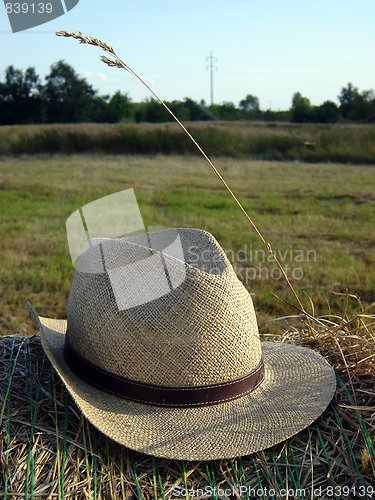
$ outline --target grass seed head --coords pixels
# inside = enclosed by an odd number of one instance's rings
[[[101,48],[107,52],[116,55],[114,50],[112,46],[107,43],[100,40],[96,38],[89,36],[85,36],[80,32],[71,32],[63,30],[56,32],[57,36],[67,37],[71,37],[81,42],[79,43],[92,45]]]
[[[102,55],[101,58],[102,61],[106,64],[111,67],[115,67],[122,68],[122,65],[120,60],[116,58],[115,60],[112,59],[106,56]]]

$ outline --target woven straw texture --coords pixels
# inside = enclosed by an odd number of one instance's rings
[[[259,364],[261,351],[256,318],[251,297],[236,275],[220,246],[211,234],[198,229],[178,229],[178,247],[171,250],[182,253],[183,260],[158,250],[170,245],[170,234],[176,235],[175,230],[162,230],[151,234],[152,249],[135,241],[145,235],[132,238],[103,240],[101,245],[88,250],[81,257],[71,288],[68,307],[68,335],[73,348],[88,360],[101,367],[134,380],[167,385],[200,385],[225,381],[245,375]]]
[[[92,424],[109,437],[130,448],[156,456],[187,460],[207,460],[246,455],[269,447],[293,435],[310,424],[322,413],[333,396],[336,384],[334,371],[321,355],[309,349],[285,344],[260,343],[254,310],[249,294],[238,280],[223,251],[212,236],[200,230],[187,229],[178,231],[185,261],[163,252],[162,256],[163,268],[169,275],[170,291],[156,290],[156,299],[128,308],[116,296],[116,289],[125,290],[121,281],[127,274],[127,266],[137,265],[138,273],[144,267],[144,276],[148,278],[147,266],[160,261],[161,253],[131,239],[107,240],[85,252],[76,272],[69,300],[68,322],[39,317],[30,306],[30,311],[41,336],[42,344],[50,360],[79,407]],[[81,380],[66,366],[62,354],[67,328],[70,341],[79,352],[91,361],[108,370],[138,380],[160,384],[187,385],[219,382],[245,374],[255,367],[263,354],[266,377],[258,389],[233,401],[206,407],[169,408],[144,405],[108,394]],[[134,294],[140,294],[148,279],[139,278],[140,287],[128,294],[130,304],[134,304]],[[171,235],[166,231],[158,233],[158,242]]]

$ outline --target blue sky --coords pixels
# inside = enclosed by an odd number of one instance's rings
[[[64,58],[101,93],[111,93],[118,89],[127,93],[135,101],[149,97],[148,91],[123,71],[105,66],[99,59],[100,49],[80,45],[72,40],[59,38],[54,35],[55,30],[63,29],[82,32],[102,39],[112,44],[124,61],[143,77],[163,99],[170,100],[191,97],[196,100],[210,100],[210,82],[205,60],[212,50],[218,61],[218,69],[214,74],[214,102],[232,101],[236,104],[249,93],[258,96],[262,108],[289,109],[293,93],[298,91],[310,98],[313,104],[318,104],[327,99],[335,100],[342,86],[350,81],[361,90],[375,89],[375,0],[316,0],[308,2],[301,0],[190,0],[185,2],[173,0],[81,0],[77,6],[60,18],[30,30],[12,34],[2,1],[0,5],[0,77],[3,80],[5,68],[11,64],[18,68],[33,66],[41,76],[47,75],[51,63]]]

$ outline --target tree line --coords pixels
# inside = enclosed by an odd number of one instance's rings
[[[52,65],[43,85],[33,66],[23,71],[10,66],[6,69],[4,81],[0,82],[0,124],[57,123],[93,122],[114,123],[122,121],[137,122],[163,122],[172,121],[172,117],[158,101],[151,99],[136,103],[132,101],[126,93],[116,92],[112,95],[100,95],[84,78],[80,77],[70,65],[60,60]],[[375,94],[373,90],[361,91],[349,82],[338,95],[338,104],[329,100],[318,106],[312,105],[309,99],[297,91],[293,96],[290,109],[283,111],[261,110],[258,98],[250,93],[236,106],[232,101],[208,106],[204,101],[197,102],[189,98],[167,102],[168,106],[179,119],[184,121],[225,120],[257,120],[303,122],[334,123],[345,120],[352,121],[371,122],[375,121]]]

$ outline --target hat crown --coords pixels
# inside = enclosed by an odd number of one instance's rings
[[[261,356],[261,349],[255,313],[251,297],[236,275],[222,248],[211,234],[201,230],[184,228],[176,230],[164,230],[117,239],[105,239],[82,254],[73,281],[69,297],[67,334],[71,345],[84,358],[101,368],[129,379],[160,385],[182,386],[212,384],[243,376],[258,366]]]

